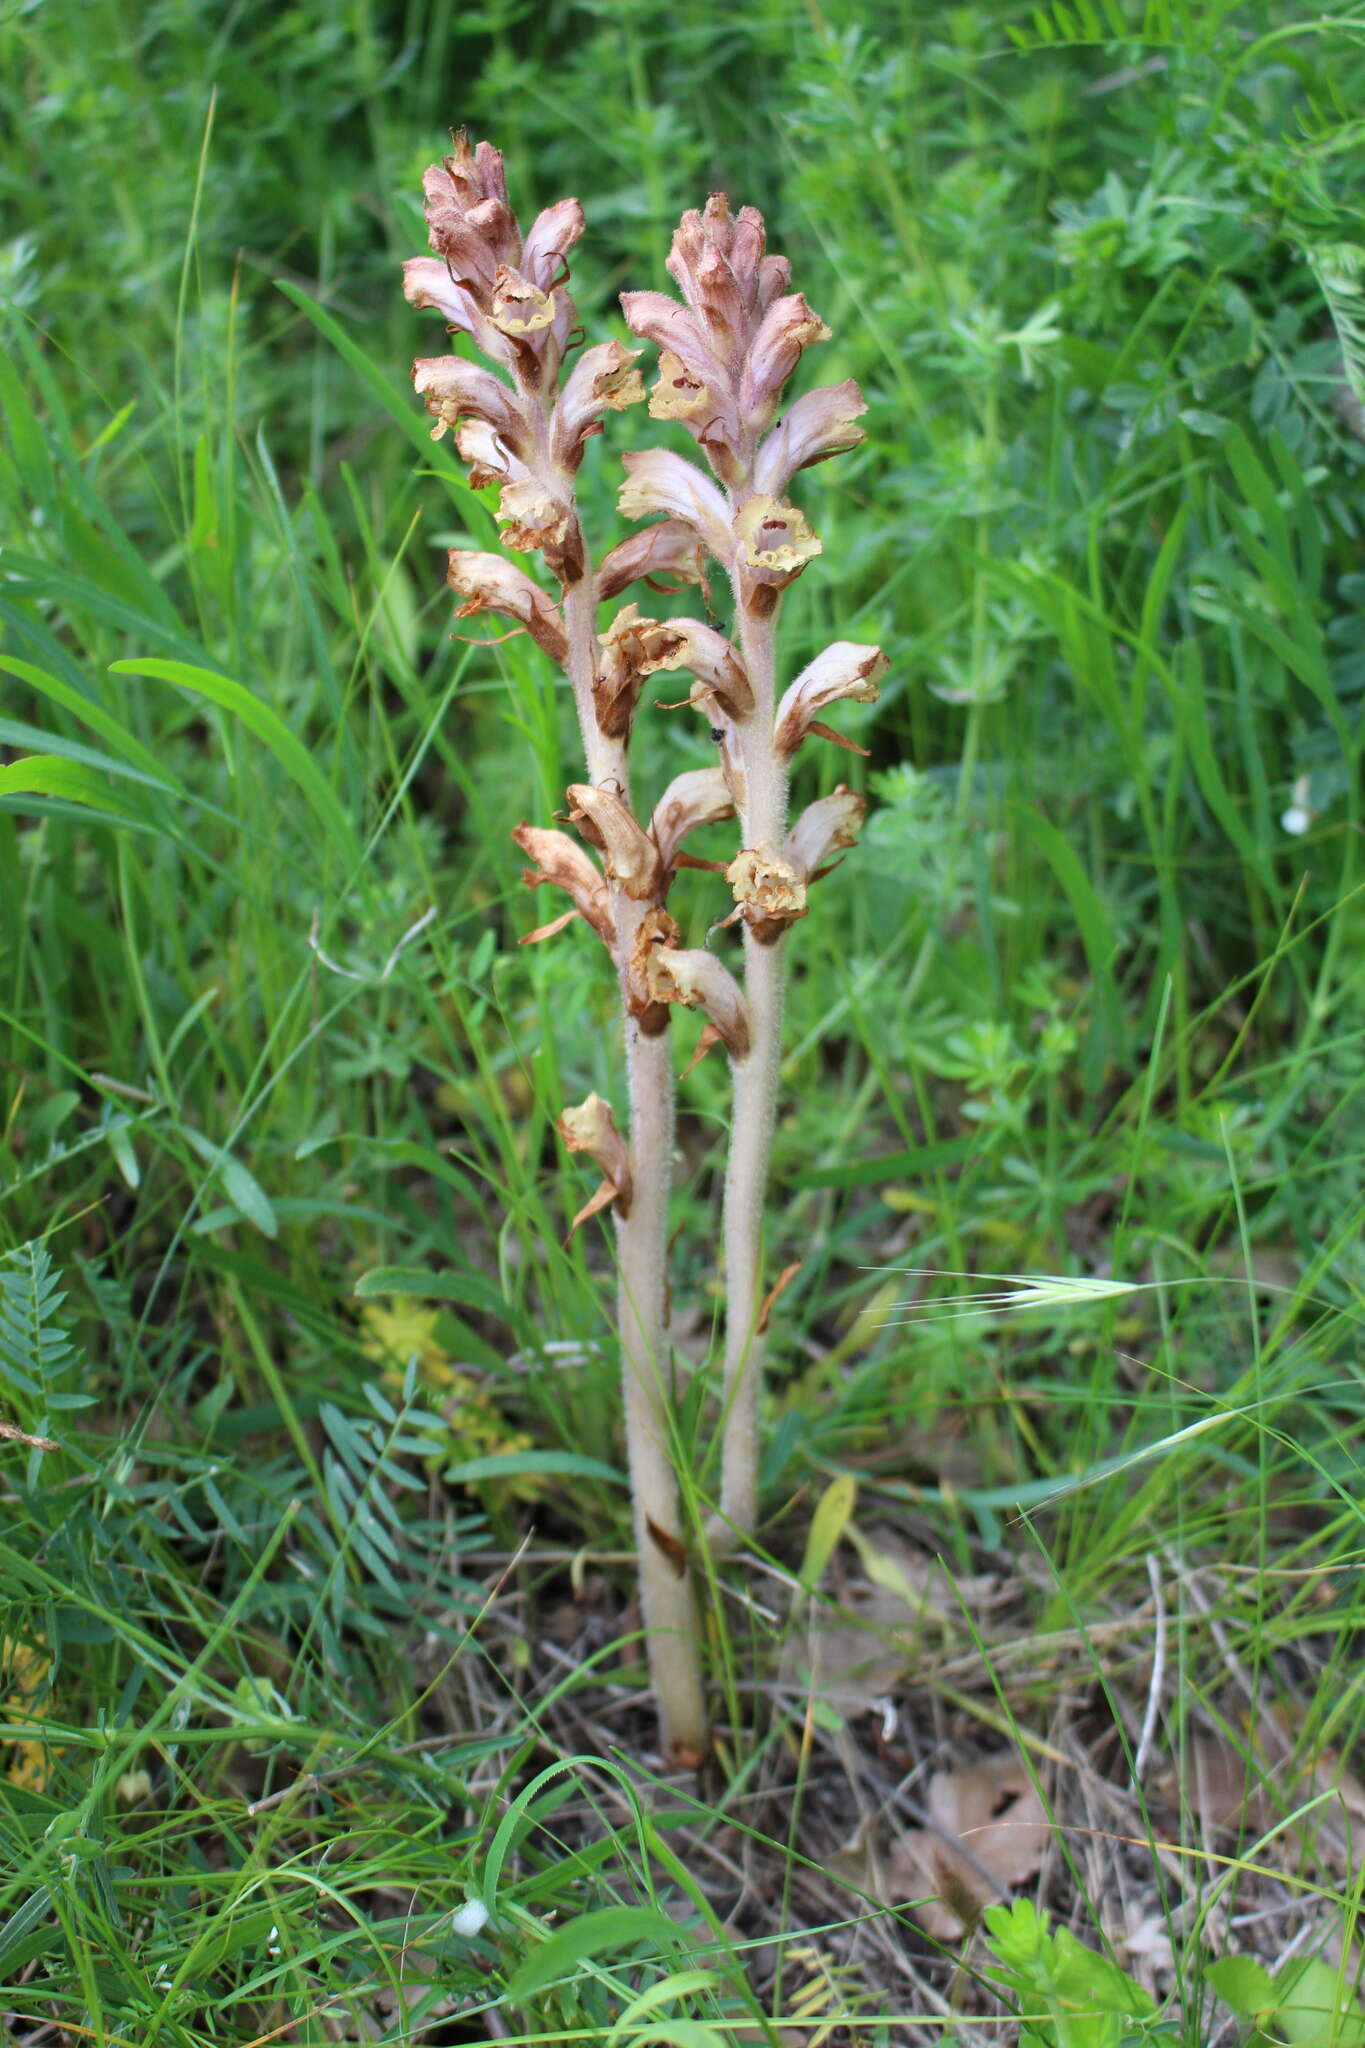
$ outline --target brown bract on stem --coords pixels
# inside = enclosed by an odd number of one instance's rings
[[[708,1749],[699,1617],[690,1548],[702,1535],[719,1551],[754,1530],[761,1357],[777,1289],[763,1290],[763,1219],[777,1088],[788,928],[808,914],[807,892],[856,836],[863,801],[843,784],[787,826],[789,764],[806,737],[840,737],[816,715],[845,696],[870,702],[886,664],[879,649],[836,641],[778,697],[776,629],[783,591],[822,553],[822,541],[787,493],[794,475],[862,440],[862,397],[852,382],[807,392],[777,418],[782,391],[806,350],[829,332],[790,282],[787,260],[768,254],[762,216],[717,196],[682,219],[667,264],[683,297],[629,292],[621,301],[629,328],[660,351],[649,416],[691,434],[712,474],[664,446],[625,453],[621,514],[652,521],[593,560],[575,489],[584,447],[612,414],[646,398],[640,351],[608,338],[565,361],[582,336],[569,285],[569,254],[584,232],[583,208],[571,197],[544,209],[523,236],[508,199],[501,153],[463,135],[423,180],[430,253],[405,264],[404,292],[415,307],[437,310],[484,360],[448,353],[416,361],[412,377],[440,436],[450,433],[476,487],[496,485],[503,547],[542,560],[551,587],[503,554],[454,549],[446,572],[463,620],[485,611],[509,620],[566,674],[577,713],[585,772],[566,786],[562,829],[523,822],[516,830],[528,884],[562,891],[568,905],[522,943],[585,926],[608,952],[619,988],[624,1046],[626,1128],[596,1092],[558,1117],[565,1151],[592,1159],[602,1177],[569,1229],[611,1211],[619,1272],[618,1328],[642,1615],[666,1761],[693,1767]],[[729,1057],[734,1095],[722,1225],[728,1322],[720,1386],[719,1500],[704,1530],[682,1506],[667,1320],[667,1265],[675,1078],[669,1024],[676,1006],[705,1012],[699,1054],[718,1043]],[[643,810],[633,796],[628,750],[644,686],[662,671],[691,677],[679,701],[700,713],[717,748],[714,766],[684,770]],[[666,902],[683,865],[718,871],[742,939],[742,977],[709,947],[689,947]],[[671,595],[694,584],[709,608],[713,563],[733,594],[733,627],[646,610],[639,586]],[[689,833],[736,816],[739,844],[727,861],[697,860],[683,846]],[[637,589],[604,625],[598,608]]]

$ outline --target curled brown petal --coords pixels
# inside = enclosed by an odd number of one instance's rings
[[[702,1008],[715,1026],[733,1059],[744,1059],[750,1048],[750,1031],[747,1005],[739,986],[722,962],[704,949],[681,949],[661,944],[652,951],[650,966],[653,990],[661,1000],[680,1003],[688,1008]]]
[[[879,695],[878,682],[890,666],[881,648],[839,640],[824,649],[795,679],[779,702],[774,729],[774,747],[780,759],[789,760],[817,721],[818,714],[842,698],[874,703]]]
[[[633,1192],[631,1164],[627,1145],[618,1128],[610,1105],[594,1091],[579,1105],[568,1107],[557,1120],[557,1129],[570,1153],[582,1153],[592,1158],[604,1177],[603,1186],[575,1216],[569,1232],[570,1239],[582,1222],[614,1200],[621,1216],[628,1215]]]
[[[566,793],[570,806],[569,818],[603,854],[605,873],[634,901],[648,901],[656,895],[662,883],[663,870],[658,848],[615,792],[592,784],[573,784]]]
[[[646,1037],[659,1036],[667,1027],[669,1011],[668,1000],[658,994],[655,984],[654,953],[660,946],[675,947],[681,939],[680,928],[664,908],[655,904],[645,912],[639,923],[623,980],[626,1008]]]
[[[474,551],[450,550],[446,582],[462,599],[455,616],[465,619],[487,611],[519,621],[548,655],[562,665],[567,660],[567,637],[560,609],[524,570],[496,554]]]
[[[768,945],[780,937],[786,926],[807,914],[805,875],[784,854],[765,842],[755,847],[742,849],[726,870],[726,878],[732,888],[739,914],[759,942]]]
[[[521,823],[512,831],[513,840],[536,865],[522,877],[532,889],[546,883],[562,888],[571,896],[577,911],[613,952],[617,941],[606,881],[586,852],[564,832]]]

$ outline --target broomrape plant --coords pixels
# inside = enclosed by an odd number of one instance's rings
[[[468,337],[490,368],[452,354],[416,361],[412,377],[440,436],[450,430],[475,487],[497,483],[504,545],[542,558],[558,596],[500,554],[452,550],[447,575],[462,619],[486,610],[514,620],[565,672],[574,694],[586,773],[566,790],[568,832],[523,822],[516,830],[528,885],[563,889],[571,907],[528,937],[545,940],[580,919],[608,949],[620,986],[626,1049],[627,1130],[597,1094],[563,1111],[557,1126],[568,1150],[591,1156],[604,1179],[573,1225],[610,1206],[616,1234],[625,1421],[646,1638],[666,1757],[696,1764],[708,1746],[697,1606],[670,1445],[666,1262],[675,1105],[669,1010],[677,1003],[706,1013],[703,1047],[724,1045],[734,1082],[722,1228],[727,1291],[719,1502],[702,1536],[718,1556],[752,1532],[756,1515],[757,1418],[767,1316],[761,1272],[762,1224],[778,1078],[787,929],[807,913],[808,888],[858,836],[864,800],[842,784],[787,825],[789,765],[808,735],[839,739],[819,715],[843,696],[872,701],[887,665],[879,647],[834,642],[777,695],[776,629],[783,592],[821,551],[821,541],[785,493],[798,471],[861,442],[864,402],[855,381],[807,392],[778,417],[781,394],[806,349],[829,332],[790,282],[788,261],[767,253],[762,215],[716,194],[678,226],[667,265],[683,301],[650,290],[623,295],[626,325],[661,352],[648,414],[688,430],[713,474],[663,447],[626,453],[620,512],[647,524],[594,561],[574,491],[584,446],[605,418],[646,398],[639,352],[607,339],[566,360],[581,338],[567,261],[586,224],[577,198],[544,209],[523,237],[508,202],[501,152],[460,133],[452,154],[423,178],[431,254],[405,264],[405,296]],[[679,774],[647,811],[630,783],[630,732],[646,677],[680,670],[719,750],[716,765]],[[740,980],[709,950],[687,948],[666,904],[680,866],[715,868],[729,885],[744,948]],[[633,585],[698,586],[709,611],[708,563],[719,565],[733,593],[733,639],[696,618],[646,616],[635,601],[601,613]],[[736,816],[740,847],[728,866],[694,860],[683,848],[693,830]]]

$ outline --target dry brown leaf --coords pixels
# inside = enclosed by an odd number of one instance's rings
[[[865,1826],[830,1864],[831,1873],[888,1904],[914,1903],[914,1913],[927,1934],[936,1939],[957,1943],[975,1926],[985,1908],[1037,1873],[1053,1831],[1028,1769],[1017,1755],[1007,1752],[972,1765],[935,1773],[929,1783],[925,1807],[933,1826],[900,1835],[885,1849],[873,1829]]]
[[[781,1681],[793,1690],[809,1691],[846,1716],[868,1711],[890,1691],[910,1668],[927,1637],[938,1641],[947,1631],[963,1626],[962,1602],[977,1613],[998,1582],[990,1576],[951,1579],[941,1560],[915,1548],[893,1530],[880,1524],[864,1532],[850,1523],[844,1537],[858,1552],[864,1575],[849,1579],[841,1590],[838,1607],[815,1612],[784,1644],[780,1668]]]

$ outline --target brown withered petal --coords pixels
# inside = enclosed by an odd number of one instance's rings
[[[636,366],[640,353],[611,340],[583,351],[567,380],[554,408],[551,430],[552,452],[557,463],[575,468],[587,437],[601,431],[601,416],[606,410],[620,411],[644,398],[643,377]]]
[[[672,780],[657,803],[651,819],[650,832],[658,848],[665,871],[670,873],[676,865],[676,856],[683,839],[691,832],[705,825],[721,821],[733,814],[734,804],[721,767],[714,765],[700,769],[685,771]]]
[[[658,848],[616,793],[592,784],[573,784],[566,792],[570,807],[569,817],[602,852],[606,875],[635,901],[648,901],[655,896],[662,883],[663,871]]]
[[[664,622],[676,636],[676,645],[657,666],[672,671],[684,670],[694,675],[700,688],[692,692],[692,701],[699,703],[709,714],[713,705],[728,718],[743,719],[753,710],[754,698],[740,650],[715,628],[687,617]]]
[[[619,494],[618,505],[623,516],[634,520],[659,511],[692,527],[707,549],[718,561],[728,561],[731,551],[728,508],[721,492],[695,465],[669,450],[650,449],[626,453],[623,458],[628,477]]]
[[[570,197],[554,203],[537,215],[525,237],[519,267],[526,278],[542,291],[547,291],[557,282],[568,252],[583,235],[585,224],[582,206],[576,198]]]
[[[550,828],[540,828],[521,822],[511,833],[515,842],[536,866],[524,872],[524,881],[532,888],[551,883],[570,894],[577,911],[609,948],[615,951],[616,933],[605,880],[586,852],[563,832]]]
[[[859,445],[866,437],[856,420],[868,409],[856,381],[851,378],[841,385],[817,388],[796,400],[762,441],[754,467],[754,485],[759,492],[780,495],[796,472]]]
[[[629,732],[644,678],[663,665],[680,644],[682,636],[671,623],[640,615],[634,603],[621,607],[602,639],[601,662],[593,684],[594,702],[601,731],[608,737],[621,737]]]
[[[704,595],[710,596],[704,566],[704,550],[695,530],[679,521],[667,518],[633,534],[611,549],[603,558],[596,573],[596,595],[600,602],[611,599],[636,580],[666,579],[701,585]]]
[[[469,418],[485,422],[512,450],[524,455],[531,443],[526,418],[514,393],[500,379],[478,366],[452,355],[413,361],[412,383],[436,422],[431,435],[434,441]]]
[[[533,477],[523,476],[502,485],[496,517],[505,528],[502,537],[505,544],[521,552],[544,550],[553,567],[554,559],[569,537],[571,521],[571,507],[554,497]]]
[[[555,293],[541,290],[513,267],[499,266],[493,291],[490,315],[493,325],[504,335],[517,340],[538,333],[552,326],[555,318]]]
[[[799,293],[777,299],[766,312],[754,337],[745,362],[740,391],[740,411],[751,426],[762,426],[771,418],[780,393],[808,345],[828,339],[830,331],[808,305],[803,295]]]
[[[832,854],[855,845],[866,811],[866,802],[860,794],[841,784],[831,794],[809,804],[785,837],[782,852],[790,866],[808,881],[817,877]]]
[[[507,482],[515,475],[526,476],[525,465],[513,458],[510,451],[486,419],[470,417],[461,421],[455,431],[454,437],[457,454],[469,467],[471,486],[476,489]]]
[[[734,519],[734,528],[740,563],[753,581],[781,588],[793,581],[813,558],[822,552],[822,544],[801,511],[786,501],[763,493],[747,498]]]
[[[654,948],[650,964],[652,987],[660,1000],[677,1002],[689,1008],[702,1008],[716,1027],[732,1059],[743,1059],[750,1049],[750,1032],[747,1005],[739,986],[720,959],[703,949],[679,949],[664,945]]]
[[[788,924],[807,914],[805,877],[790,860],[768,843],[760,843],[757,847],[742,849],[726,870],[726,880],[730,883],[740,915],[759,940],[769,944]]]
[[[881,648],[839,640],[824,649],[793,681],[778,704],[773,742],[780,759],[789,760],[821,712],[840,699],[874,703],[879,695],[878,682],[890,666]]]
[[[519,621],[547,654],[562,665],[567,660],[567,639],[563,619],[558,606],[523,569],[497,554],[473,551],[450,550],[447,577],[450,588],[463,599],[455,616],[466,619],[486,610]]]
[[[573,1219],[569,1236],[590,1216],[615,1199],[620,1215],[628,1215],[633,1189],[629,1150],[617,1126],[611,1106],[595,1093],[590,1093],[583,1103],[567,1108],[557,1120],[557,1128],[569,1152],[589,1155],[604,1175],[604,1185]]]
[[[624,978],[626,1008],[645,1036],[658,1036],[668,1025],[668,1000],[659,996],[653,986],[653,955],[660,946],[676,947],[682,938],[680,928],[664,908],[655,904],[646,911],[639,922]]]

